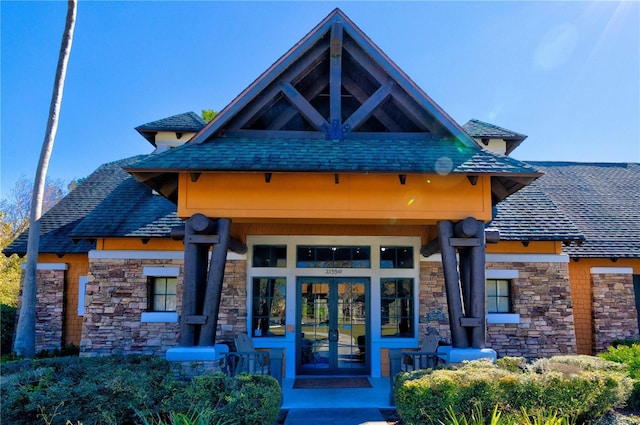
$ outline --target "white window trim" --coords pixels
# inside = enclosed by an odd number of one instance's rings
[[[78,299],[78,316],[84,316],[85,305],[86,289],[87,284],[88,280],[88,276],[79,276]]]
[[[179,317],[177,312],[143,312],[141,315],[141,323],[173,323],[178,322]]]
[[[633,275],[633,268],[629,267],[592,267],[590,271],[591,274],[622,274],[627,275],[625,274]]]
[[[520,324],[520,314],[514,313],[488,313],[486,317],[488,324]]]
[[[520,324],[520,314],[514,313],[487,313],[486,318],[488,324]],[[487,269],[485,272],[485,279],[506,279],[512,281],[519,278],[519,270],[499,269]],[[512,300],[510,295],[510,302]],[[510,289],[510,293],[511,295],[511,288]]]
[[[147,277],[179,277],[180,268],[176,267],[148,266],[150,267],[143,267],[143,275]]]

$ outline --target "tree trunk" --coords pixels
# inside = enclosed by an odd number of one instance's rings
[[[26,271],[23,281],[22,298],[16,334],[14,349],[17,354],[27,357],[35,356],[36,308],[36,286],[38,253],[39,249],[40,221],[47,170],[56,134],[67,66],[72,43],[77,11],[77,0],[68,0],[68,6],[65,24],[55,77],[52,96],[46,130],[35,178],[30,211],[30,225],[28,237]]]

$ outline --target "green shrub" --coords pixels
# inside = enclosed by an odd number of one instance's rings
[[[68,357],[24,360],[3,364],[0,424],[40,424],[64,425],[69,421],[74,424],[80,422],[84,425],[101,424],[117,424],[121,425],[145,423],[194,425],[227,424],[272,424],[276,422],[281,404],[281,390],[276,380],[270,376],[252,375],[243,375],[233,378],[217,373],[201,376],[187,382],[175,380],[166,360],[152,356],[117,356],[113,357],[87,358]]]
[[[281,390],[277,381],[270,376],[241,374],[234,378],[228,377],[220,373],[214,373],[194,378],[188,386],[163,403],[163,409],[167,411],[187,412],[200,411],[213,411],[213,418],[220,423],[232,423],[240,425],[247,425],[274,424],[277,420],[281,403]]]
[[[12,343],[15,331],[16,311],[17,311],[16,307],[0,304],[0,354],[7,355],[12,352]]]
[[[627,407],[633,411],[640,412],[640,342],[634,341],[628,341],[625,344],[621,343],[608,348],[608,351],[599,355],[601,358],[624,365],[627,369],[630,377],[634,380],[633,389],[627,403]]]
[[[74,422],[81,421],[84,425],[99,424],[121,424],[134,423],[136,409],[143,409],[149,406],[159,405],[170,388],[175,385],[166,360],[155,357],[128,356],[122,357],[84,358],[68,357],[22,361],[15,367],[2,368],[3,380],[1,400],[3,406],[0,418],[2,423],[21,424],[41,424],[41,414],[52,416],[51,424],[65,424],[67,420]],[[6,368],[15,373],[8,374]]]
[[[508,359],[493,365],[482,362],[469,362],[450,370],[439,370],[418,375],[400,374],[396,377],[394,398],[398,412],[407,424],[437,423],[448,407],[458,417],[489,417],[494,406],[498,405],[499,409],[510,417],[519,416],[523,408],[534,417],[543,418],[549,416],[549,412],[557,413],[557,417],[580,421],[599,417],[613,407],[618,407],[628,397],[631,382],[616,364],[598,358],[585,356],[564,356],[537,361],[523,368],[520,361]]]

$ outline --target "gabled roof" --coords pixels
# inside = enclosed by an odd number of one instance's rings
[[[74,243],[69,236],[70,232],[89,214],[124,180],[131,177],[122,170],[123,166],[142,158],[142,155],[105,164],[89,175],[83,183],[69,193],[59,202],[41,217],[41,231],[39,253],[83,253],[95,248],[95,242],[82,241]],[[15,253],[21,255],[26,254],[27,248],[28,231],[25,231],[2,251],[8,255]]]
[[[640,258],[640,163],[583,163],[561,162],[533,162],[545,173],[544,177],[534,182],[532,186],[539,189],[549,197],[562,213],[567,215],[585,237],[584,243],[563,248],[571,257]]]
[[[443,110],[417,85],[339,9],[335,9],[226,107],[200,132],[189,143],[197,144],[235,130],[290,130],[322,132],[329,139],[348,138],[350,133],[358,131],[413,132],[431,132],[457,138],[469,146],[476,144],[449,115]]]
[[[169,117],[143,124],[135,128],[139,133],[155,146],[155,135],[158,131],[181,132],[198,132],[207,124],[200,116],[193,112],[187,112],[175,115]]]
[[[143,238],[166,237],[170,236],[171,228],[184,223],[177,217],[175,205],[163,197],[153,194],[148,187],[139,183],[132,177],[128,176],[90,213],[68,234],[72,239],[91,239],[99,237],[136,237]]]
[[[567,215],[559,209],[543,191],[536,185],[537,181],[502,201],[494,207],[494,219],[485,227],[498,229],[500,233],[500,239],[506,241],[562,241],[566,243],[575,242],[581,243],[585,238],[584,234],[580,231]],[[542,176],[538,181],[547,178]]]
[[[122,167],[144,157],[141,155],[102,165],[95,171],[80,185],[44,214],[41,220],[40,253],[85,253],[95,248],[95,239],[101,237],[133,237],[140,238],[169,237],[171,228],[184,223],[177,217],[175,205],[160,196],[153,195],[148,187],[135,181],[130,175],[123,171]],[[15,254],[26,255],[28,231],[25,231],[2,251],[7,255]]]
[[[463,125],[463,129],[472,137],[480,139],[503,139],[507,145],[506,154],[510,153],[526,139],[526,135],[509,130],[502,127],[475,119],[472,119]]]
[[[454,163],[445,170],[473,175],[488,174],[492,175],[491,186],[494,203],[525,186],[541,174],[523,163],[486,151],[427,95],[396,65],[340,10],[336,9],[257,79],[185,145],[140,162],[126,169],[138,179],[176,203],[179,172],[196,172],[217,171],[240,172],[262,170],[290,172],[419,172],[424,173],[439,172],[435,165],[437,161]]]

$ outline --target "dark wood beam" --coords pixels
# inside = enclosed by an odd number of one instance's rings
[[[190,173],[190,178],[192,182],[196,183],[201,175],[201,173],[199,172],[194,172]]]
[[[275,99],[281,89],[278,83],[274,83],[256,98],[233,118],[233,121],[228,124],[228,129],[237,130],[246,126],[246,122],[251,122],[257,114],[277,99]],[[329,48],[328,42],[321,43],[314,47],[301,58],[291,67],[286,70],[280,77],[281,80],[290,82],[296,78],[307,69],[315,67],[324,60],[323,56]]]
[[[356,62],[361,66],[375,79],[381,84],[384,84],[389,78],[388,74],[383,70],[380,67],[367,53],[363,51],[357,43],[347,38],[343,43],[343,47]]]
[[[302,116],[306,119],[318,130],[323,130],[329,126],[329,124],[324,118],[290,83],[283,81],[280,86],[285,96],[298,110]]]
[[[342,51],[343,29],[342,22],[333,22],[331,27],[330,44],[330,102],[330,122],[337,122],[339,125],[342,121],[341,100],[341,90],[342,84],[341,80],[342,72]]]
[[[342,80],[346,91],[353,96],[356,100],[362,104],[367,101],[369,97],[353,80],[346,75],[343,75]],[[402,132],[403,128],[399,125],[396,122],[391,116],[381,109],[376,109],[373,114],[387,129],[390,132]]]
[[[228,131],[224,133],[223,137],[234,138],[253,138],[257,137],[266,138],[294,138],[317,139],[325,139],[325,134],[323,130],[322,132],[316,131],[294,131],[272,130],[238,130],[236,131]]]
[[[292,118],[298,114],[297,109],[291,106],[277,116],[272,122],[268,124],[267,129],[270,130],[279,130],[287,124]],[[329,83],[329,79],[327,75],[325,78],[318,79],[304,94],[308,99],[313,99],[319,95],[326,87]]]
[[[394,100],[400,109],[403,110],[410,120],[424,131],[429,131],[433,133],[442,133],[442,128],[438,122],[414,101],[398,86],[394,86],[392,90],[392,95]]]
[[[201,327],[198,343],[199,346],[213,346],[216,341],[216,331],[222,295],[224,273],[226,264],[227,252],[231,226],[231,219],[219,218],[217,221],[217,235],[220,240],[213,248],[207,281],[203,307],[203,314],[209,316],[209,320]]]
[[[394,85],[394,81],[389,81],[380,87],[343,123],[343,131],[348,132],[354,130],[370,117],[375,109],[389,96]]]
[[[429,257],[434,254],[440,252],[440,241],[438,237],[436,237],[421,247],[420,251],[421,255],[425,257]]]
[[[476,186],[479,178],[479,176],[475,175],[467,175],[467,179],[468,179],[472,186]]]

